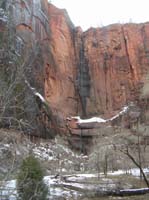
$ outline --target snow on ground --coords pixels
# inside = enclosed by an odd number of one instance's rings
[[[82,159],[86,159],[88,157],[82,154],[79,154],[75,153],[70,149],[66,146],[61,144],[57,144],[59,143],[55,140],[55,143],[53,144],[44,143],[40,143],[40,145],[36,146],[33,148],[33,153],[34,151],[35,156],[42,160],[52,161],[53,160],[57,160],[61,158],[64,162],[64,160],[70,162],[68,161],[72,162],[70,161],[75,161],[74,158]]]
[[[130,173],[134,176],[135,176],[139,177],[140,175],[140,170],[136,168],[132,169],[131,168]],[[149,174],[149,168],[144,168],[143,170],[145,174]]]
[[[83,123],[93,123],[91,122],[104,123],[110,121],[111,121],[117,118],[121,115],[122,115],[128,111],[129,107],[128,106],[124,106],[122,110],[116,115],[109,119],[106,119],[106,120],[102,118],[98,117],[94,117],[87,119],[81,119],[80,116],[76,116],[69,118],[67,118],[68,120],[75,119],[78,121],[76,122],[80,124]]]
[[[97,177],[99,175],[95,174],[75,174],[73,175],[65,175],[66,180],[62,179],[65,177],[58,176],[57,178],[53,175],[49,176],[45,176],[44,179],[45,183],[48,185],[49,189],[50,195],[49,199],[54,200],[52,199],[56,199],[59,197],[63,197],[67,199],[71,198],[70,197],[74,199],[74,200],[79,198],[78,197],[82,195],[80,192],[75,191],[75,187],[77,190],[77,188],[81,189],[85,191],[92,191],[100,188],[101,189],[103,190],[107,188],[115,188],[116,186],[112,179],[103,178],[102,174],[100,174],[101,180],[102,180],[102,184],[93,184],[85,182],[86,179],[89,179],[88,180],[93,177]],[[9,200],[16,200],[16,194],[17,196],[16,187],[16,180],[13,180],[4,182],[0,188],[0,194],[6,197],[7,196],[9,196]],[[118,176],[122,174],[124,174],[127,172],[124,170],[119,170],[117,171],[107,173],[110,175],[116,175]],[[131,169],[130,173],[131,172],[133,176],[138,176],[139,174],[139,170],[137,169]],[[145,173],[149,173],[149,168],[145,168],[144,171]],[[81,182],[77,182],[78,181],[79,181]]]
[[[112,176],[119,175],[126,174],[126,171],[124,170],[118,170],[116,171],[107,173],[110,175],[114,175]]]
[[[77,175],[68,176],[67,179],[69,181],[75,182],[76,181],[82,181],[88,178],[98,177],[97,176],[97,174],[75,174]]]
[[[42,146],[37,146],[39,147],[35,147],[33,150],[33,151],[36,157],[37,156],[39,159],[44,160],[51,161],[52,160],[56,160],[56,158],[52,150],[48,148],[48,149],[43,146],[42,148]]]
[[[67,145],[65,141],[61,138],[57,136],[56,139],[44,141],[39,143],[33,143],[25,139],[23,143],[19,144],[20,143],[15,143],[16,140],[14,138],[14,144],[10,142],[13,141],[8,138],[8,135],[6,141],[2,140],[2,142],[0,142],[0,156],[3,161],[1,164],[0,169],[0,173],[7,173],[8,170],[12,163],[12,159],[7,159],[7,154],[13,155],[15,154],[17,160],[16,165],[13,170],[15,171],[17,170],[22,159],[26,157],[28,154],[30,149],[32,149],[33,153],[34,153],[35,157],[39,158],[43,165],[47,170],[48,174],[57,174],[63,172],[64,174],[69,173],[73,173],[77,171],[75,170],[83,170],[84,163],[86,163],[88,158],[88,156],[84,156],[83,154],[73,152]],[[4,139],[5,137],[5,133],[3,137]]]
[[[88,178],[98,177],[98,176],[97,172],[95,175],[95,173],[93,174],[77,174],[73,176],[73,175],[68,177],[67,179],[70,181],[74,181],[81,180]],[[108,172],[108,175],[118,176],[121,175],[128,173],[128,171],[124,170],[119,170],[112,172]],[[136,168],[131,169],[129,170],[129,174],[130,174],[137,177],[138,176],[140,176],[140,170]],[[145,168],[142,170],[146,173],[144,174],[149,174],[149,168]],[[101,177],[105,174],[102,173],[100,173],[100,177]]]
[[[81,194],[79,192],[66,188],[61,187],[63,183],[64,184],[60,179],[55,179],[54,177],[50,176],[46,176],[44,179],[45,183],[48,185],[49,189],[49,193],[50,195],[48,199],[51,200],[52,200],[58,197],[63,197],[67,199],[71,197],[72,198],[75,200],[77,200],[80,195],[81,197]],[[6,181],[0,188],[0,198],[12,200],[17,200],[16,182],[16,180],[12,180],[10,181]]]
[[[129,171],[123,170],[119,170],[112,172],[107,173],[110,175],[115,175],[113,176],[118,175],[116,176],[128,173],[136,177],[139,177],[140,175],[140,170],[138,168],[135,168],[131,169]],[[149,174],[149,168],[144,168],[143,170],[145,174]]]
[[[6,200],[8,196],[9,200],[16,200],[16,194],[17,196],[16,187],[16,180],[11,180],[9,181],[4,182],[2,183],[1,181],[0,186],[1,184],[0,189],[0,197],[4,197],[1,199],[5,198],[4,199],[6,198]]]
[[[77,153],[74,152],[65,145],[63,144],[58,144],[58,143],[55,139],[55,141],[47,143],[40,143],[40,145],[37,145],[32,148],[35,157],[39,158],[43,163],[43,165],[45,164],[47,168],[49,174],[55,174],[55,175],[63,172],[64,174],[69,173],[75,173],[77,169],[78,170],[83,171],[84,169],[85,163],[87,162],[88,158],[88,156],[84,156],[83,154]]]
[[[62,180],[60,176],[57,178],[56,178],[53,176],[45,176],[44,179],[45,183],[48,185],[49,189],[50,197],[48,198],[54,200],[52,199],[59,197],[63,197],[67,199],[69,199],[69,197],[73,198],[74,200],[81,196],[82,194],[76,190],[75,192],[75,188],[81,189],[85,191],[90,191],[94,190],[99,187],[99,185],[95,185],[90,183],[86,183],[66,182]],[[9,200],[16,200],[17,193],[16,190],[16,180],[13,180],[5,182],[5,187],[4,185],[1,189],[1,196],[9,196]],[[76,175],[79,179],[80,177],[85,178],[95,177],[97,175],[91,174],[78,174],[80,175]],[[101,188],[106,188],[107,184],[102,184]],[[109,187],[111,183],[111,187],[114,187],[113,182],[109,183],[108,185]],[[69,188],[70,186],[70,190]],[[76,180],[77,182],[77,179]]]
[[[44,177],[44,179],[45,183],[49,186],[50,198],[51,199],[53,200],[55,196],[56,197],[65,197],[67,199],[69,197],[77,197],[75,198],[74,199],[74,200],[77,199],[78,195],[79,196],[81,195],[77,192],[67,188],[62,187],[63,183],[64,184],[66,183],[62,181],[60,176],[57,178],[56,178],[53,176],[48,176]]]

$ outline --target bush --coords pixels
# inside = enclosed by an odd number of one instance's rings
[[[38,160],[32,155],[31,155],[24,159],[20,168],[20,171],[17,178],[17,183],[18,199],[21,200],[47,200],[48,191],[48,187],[47,186],[43,181],[44,173]]]

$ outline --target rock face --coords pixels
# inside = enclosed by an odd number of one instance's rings
[[[116,24],[101,28],[90,28],[87,32],[82,32],[81,28],[74,28],[64,10],[60,10],[49,4],[50,25],[51,31],[50,45],[52,57],[54,58],[55,63],[50,65],[48,68],[48,75],[46,81],[45,94],[48,101],[55,105],[58,110],[63,112],[64,116],[76,115],[80,115],[84,117],[88,117],[96,115],[112,115],[116,111],[126,104],[131,101],[137,101],[139,97],[139,93],[143,83],[144,78],[149,68],[148,60],[149,58],[148,52],[149,44],[148,45],[149,37],[149,23],[141,24]],[[54,65],[55,71],[51,69]],[[53,78],[49,76],[52,74]]]
[[[30,93],[26,92],[26,98],[33,99],[25,107],[27,118],[33,119],[34,131],[38,135],[46,135],[46,133],[58,128],[61,132],[66,130],[66,117],[79,115],[83,117],[101,116],[105,118],[111,117],[125,105],[132,101],[139,102],[142,88],[146,95],[147,81],[146,76],[149,72],[149,23],[139,24],[115,24],[100,28],[91,28],[84,33],[80,27],[75,27],[70,20],[66,10],[56,8],[46,0],[41,0],[17,1],[12,7],[11,0],[8,0],[5,6],[12,14],[13,27],[15,30],[15,45],[22,57],[28,58],[25,65],[25,76],[31,87],[35,88],[38,92],[44,96],[48,104],[48,111],[40,105]],[[0,20],[0,33],[4,30],[4,21]],[[33,105],[37,104],[36,109]]]
[[[138,25],[134,24],[120,25],[118,24],[110,26],[97,29],[91,29],[84,33],[84,48],[85,56],[88,61],[89,74],[91,78],[90,89],[90,94],[86,101],[87,101],[86,108],[86,113],[93,115],[93,114],[97,113],[111,113],[112,111],[120,109],[122,105],[126,104],[130,101],[137,100],[137,94],[138,88],[144,74],[145,74],[148,67],[148,56],[145,38],[148,42],[149,36],[147,32],[149,24],[142,24]]]
[[[41,106],[41,102],[37,95],[33,95],[37,92],[44,96],[44,68],[46,61],[48,59],[48,48],[47,41],[49,37],[48,3],[47,1],[33,0],[26,1],[24,0],[17,1],[9,0],[0,2],[1,7],[0,12],[2,17],[0,17],[0,25],[2,24],[0,31],[0,39],[1,47],[0,45],[1,56],[2,64],[1,62],[0,89],[1,90],[0,97],[0,127],[18,128],[30,134],[32,134],[45,137],[48,131],[46,123],[45,124],[47,114],[43,111],[43,106]],[[49,110],[46,112],[50,113]]]
[[[74,115],[76,110],[75,88],[76,70],[76,66],[75,55],[73,35],[74,26],[69,19],[65,10],[60,10],[53,6],[54,5],[49,5],[49,19],[50,35],[49,42],[50,54],[50,58],[45,69],[46,76],[45,77],[45,96],[47,100],[53,109],[54,113],[58,112],[62,117],[65,116]]]

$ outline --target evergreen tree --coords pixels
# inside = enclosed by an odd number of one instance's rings
[[[39,162],[33,155],[29,155],[26,159],[24,159],[20,168],[20,171],[17,178],[17,183],[18,199],[21,200],[47,200],[48,188],[44,182],[43,181],[44,173],[42,168]]]

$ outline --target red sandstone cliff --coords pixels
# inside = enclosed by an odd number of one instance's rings
[[[79,27],[74,27],[66,11],[62,9],[57,8],[45,0],[40,0],[36,2],[30,0],[28,1],[18,1],[12,8],[12,16],[16,29],[16,33],[24,45],[23,50],[23,55],[26,55],[30,50],[33,62],[29,63],[30,70],[27,71],[27,76],[31,86],[34,87],[44,96],[48,103],[51,116],[47,118],[42,112],[34,112],[30,117],[35,119],[35,124],[40,122],[40,129],[46,132],[48,127],[53,128],[53,114],[58,126],[64,129],[66,122],[66,117],[74,115],[79,115],[83,117],[100,116],[108,117],[113,115],[120,110],[123,106],[131,101],[139,101],[140,93],[146,82],[146,75],[149,70],[149,23],[139,24],[115,24],[100,28],[91,28],[84,33]],[[46,126],[41,125],[46,121]],[[0,32],[3,28],[0,24]],[[38,134],[42,135],[41,130]]]
[[[49,43],[51,58],[47,64],[45,71],[46,72],[45,83],[45,96],[47,100],[52,107],[54,112],[58,112],[66,117],[67,116],[76,114],[75,86],[76,72],[76,65],[74,45],[73,35],[74,27],[69,19],[65,10],[60,10],[53,6],[54,5],[49,5],[49,16],[50,38]]]
[[[99,115],[109,115],[118,110],[130,101],[137,101],[139,97],[139,92],[142,86],[142,82],[146,73],[149,69],[149,53],[148,55],[149,47],[149,23],[141,24],[116,24],[100,28],[91,28],[85,32],[82,32],[81,28],[74,28],[67,15],[65,10],[61,10],[52,5],[49,5],[49,12],[50,20],[49,22],[51,31],[50,42],[49,40],[50,50],[55,63],[49,63],[46,70],[45,93],[48,102],[65,116],[76,115],[90,116]]]

